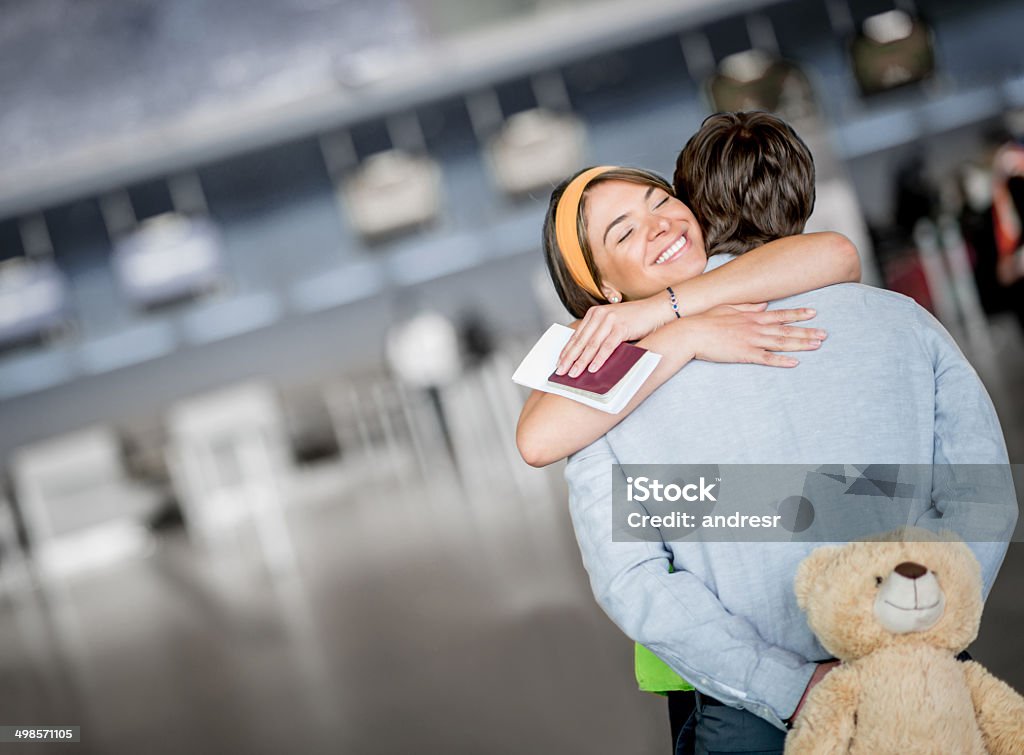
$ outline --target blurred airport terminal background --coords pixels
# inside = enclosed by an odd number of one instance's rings
[[[635,691],[631,645],[594,605],[569,526],[560,465],[536,471],[519,460],[512,436],[523,394],[509,379],[519,358],[552,320],[566,321],[541,266],[540,227],[551,185],[583,165],[614,162],[671,174],[677,152],[709,112],[769,108],[788,118],[814,149],[819,199],[811,226],[850,235],[862,254],[865,281],[911,295],[946,324],[987,384],[1004,424],[1012,462],[1024,461],[1024,292],[1020,218],[1024,211],[1024,5],[1010,0],[279,0],[0,0],[0,712],[0,724],[80,724],[80,752],[660,753],[670,744],[664,700]],[[1023,690],[1024,546],[1014,544],[988,605],[974,656]]]

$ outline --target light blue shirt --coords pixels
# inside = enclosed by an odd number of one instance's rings
[[[1009,464],[1002,433],[990,400],[977,375],[937,320],[905,296],[858,284],[840,284],[773,303],[772,308],[813,307],[819,314],[810,324],[827,330],[829,336],[819,351],[798,353],[801,364],[793,370],[756,365],[691,362],[607,435],[571,457],[566,470],[573,524],[596,599],[616,624],[632,639],[646,646],[702,692],[751,711],[783,729],[805,689],[817,663],[829,656],[813,636],[794,598],[793,581],[798,564],[814,547],[813,543],[613,542],[612,494],[614,464]],[[1006,552],[1006,542],[970,543],[981,564],[986,595]],[[970,515],[960,506],[944,506],[942,490],[932,492],[936,508],[918,524],[956,528],[950,518]]]

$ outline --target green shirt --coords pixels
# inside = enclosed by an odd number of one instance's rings
[[[688,682],[675,672],[657,656],[645,647],[636,642],[634,662],[636,679],[640,690],[660,694],[665,694],[670,691],[687,691],[695,689]],[[670,572],[675,570],[670,566]]]
[[[670,691],[686,691],[695,689],[690,684],[647,648],[637,643],[635,647],[635,675],[640,690],[661,694],[665,694]]]

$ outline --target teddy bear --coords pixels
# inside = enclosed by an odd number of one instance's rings
[[[785,755],[844,753],[872,755],[920,753],[993,754],[1024,754],[1024,698],[977,663],[956,658],[976,637],[983,607],[980,565],[968,546],[944,532],[941,537],[917,528],[905,528],[870,540],[817,548],[800,564],[795,581],[796,599],[823,647],[841,662],[811,690],[786,739]]]

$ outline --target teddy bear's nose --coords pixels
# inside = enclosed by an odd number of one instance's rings
[[[926,567],[912,562],[904,562],[895,567],[896,573],[908,579],[916,579],[925,575],[928,571]]]

